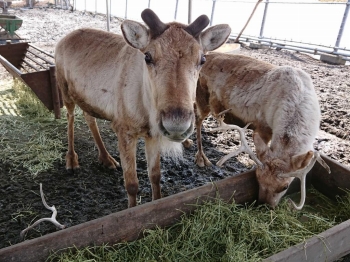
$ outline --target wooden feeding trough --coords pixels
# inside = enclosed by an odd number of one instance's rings
[[[107,216],[49,234],[41,237],[23,242],[0,250],[0,261],[44,261],[52,251],[60,253],[64,249],[71,247],[81,248],[94,245],[112,244],[124,241],[133,241],[139,238],[144,229],[150,229],[156,226],[163,227],[175,224],[183,213],[189,213],[197,207],[190,204],[199,204],[203,201],[208,200],[218,195],[225,201],[231,201],[234,192],[234,200],[238,203],[252,202],[258,198],[258,186],[254,170],[233,177],[227,178],[220,181],[170,196],[165,198],[111,214]],[[323,237],[314,237],[302,243],[272,256],[264,261],[279,261],[283,262],[294,261],[333,261],[350,253],[350,219],[320,234]],[[332,170],[332,174],[328,174],[324,168],[317,162],[308,175],[308,184],[312,184],[317,190],[331,198],[345,193],[340,188],[350,189],[350,170],[327,157],[322,155],[322,157]]]
[[[33,91],[41,101],[49,110],[53,110],[56,118],[60,118],[60,109],[63,105],[58,88],[56,87],[54,59],[52,55],[31,44],[26,42],[18,43],[12,43],[9,39],[5,45],[0,45],[0,63],[15,77],[19,79],[32,89]]]

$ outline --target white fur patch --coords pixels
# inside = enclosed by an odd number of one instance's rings
[[[183,148],[182,143],[174,142],[173,142],[162,136],[160,138],[159,136],[160,142],[160,150],[162,155],[168,157],[175,159],[173,160],[178,160],[183,159]]]

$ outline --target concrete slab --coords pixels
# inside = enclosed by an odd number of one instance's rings
[[[250,48],[255,49],[267,49],[270,47],[265,45],[264,45],[260,43],[250,43],[249,46]]]
[[[328,54],[321,54],[320,56],[320,60],[323,62],[336,65],[345,65],[346,61],[347,60],[345,60],[340,56]]]

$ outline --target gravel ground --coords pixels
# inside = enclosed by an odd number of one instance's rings
[[[76,149],[79,156],[81,169],[78,174],[70,175],[66,173],[64,161],[57,161],[52,169],[42,172],[35,178],[27,178],[25,169],[17,168],[15,172],[11,166],[0,161],[0,248],[20,242],[19,233],[37,218],[51,215],[42,205],[39,193],[39,183],[42,183],[48,204],[54,204],[58,210],[58,219],[60,223],[70,226],[85,222],[127,208],[127,197],[124,189],[121,169],[110,171],[98,165],[96,148],[86,125],[80,125],[76,137]],[[314,82],[321,106],[322,116],[321,128],[314,145],[316,149],[350,168],[350,107],[349,103],[350,77],[349,66],[338,66],[326,64],[308,55],[295,52],[273,50],[269,49],[257,50],[242,47],[240,53],[278,65],[288,65],[301,68],[310,74]],[[15,10],[15,14],[23,19],[23,26],[16,32],[35,45],[53,54],[54,47],[58,40],[72,30],[83,27],[106,29],[105,17],[88,13],[66,11],[55,9],[36,9],[24,11]],[[162,195],[166,196],[186,190],[245,171],[253,167],[252,161],[243,155],[228,161],[222,169],[217,167],[201,168],[194,166],[194,155],[196,151],[196,146],[184,152],[184,159],[176,162],[162,157]],[[208,157],[214,163],[238,144],[232,140],[232,133],[222,134],[210,134],[203,131],[203,144]],[[138,154],[138,172],[140,183],[140,204],[152,201],[142,141],[140,140]],[[105,121],[99,121],[102,136],[109,151],[119,162],[119,155],[116,149],[117,139]],[[26,240],[55,231],[55,227],[50,224],[43,224],[26,235]],[[0,66],[0,87],[13,78]],[[112,17],[111,32],[119,33],[120,20]],[[210,117],[204,124],[204,130],[216,124]],[[62,139],[66,144],[66,130],[62,128]],[[195,143],[196,138],[191,136]],[[63,149],[62,156],[66,153]]]

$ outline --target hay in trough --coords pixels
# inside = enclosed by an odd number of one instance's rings
[[[317,208],[318,212],[328,210],[328,214],[315,213],[316,208],[310,206],[302,211],[292,210],[285,199],[274,211],[265,206],[254,207],[246,205],[228,204],[219,199],[200,205],[192,215],[183,215],[180,222],[166,229],[157,228],[153,230],[145,230],[145,238],[129,243],[120,243],[113,246],[91,247],[78,250],[71,250],[58,256],[51,256],[48,261],[60,261],[64,262],[71,261],[257,261],[268,257],[289,247],[300,243],[332,227],[338,222],[348,219],[350,215],[349,203],[350,199],[349,192],[346,198],[339,199],[338,204],[328,200],[315,190],[311,190],[312,195],[317,195],[323,208]],[[338,210],[344,210],[340,214]]]

